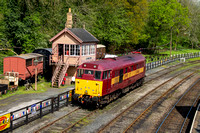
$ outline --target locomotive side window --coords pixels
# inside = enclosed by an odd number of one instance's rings
[[[95,79],[100,79],[101,77],[101,71],[95,71]]]
[[[104,71],[103,74],[103,79],[107,79],[107,71]]]
[[[27,61],[26,59],[26,66],[32,66],[32,59],[28,59]]]
[[[77,75],[78,77],[82,77],[83,71],[83,69],[78,69]]]
[[[94,71],[92,70],[85,70],[85,74],[89,74],[93,75],[94,73]]]
[[[128,68],[126,68],[125,71],[126,74],[128,69]]]
[[[123,79],[123,68],[122,70],[121,68],[120,73],[119,83],[122,83]]]
[[[133,66],[131,66],[131,71],[133,71]]]

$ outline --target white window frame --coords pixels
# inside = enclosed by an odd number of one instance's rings
[[[85,56],[91,55],[95,55],[95,45],[85,44],[83,45],[82,46],[82,55]]]
[[[68,52],[70,48],[70,45],[69,44],[65,44],[65,49],[64,53],[65,51],[64,55],[68,56],[71,54],[69,52],[69,55],[67,55],[67,45],[68,47]]]

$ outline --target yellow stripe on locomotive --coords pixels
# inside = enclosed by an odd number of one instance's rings
[[[76,79],[75,82],[76,82],[75,85],[75,94],[83,95],[98,96],[102,96],[102,93],[103,81],[88,80],[82,79]]]

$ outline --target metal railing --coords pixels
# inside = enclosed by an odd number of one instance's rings
[[[72,95],[74,94],[74,88],[73,90],[67,91],[63,93],[57,95],[57,96],[45,99],[45,100],[40,101],[33,104],[19,109],[14,111],[10,112],[10,127],[7,129],[2,131],[3,133],[5,132],[9,132],[23,125],[28,124],[28,123],[33,121],[39,118],[41,118],[46,115],[50,113],[54,113],[52,112],[57,111],[62,107],[67,106],[71,103],[72,99]]]
[[[152,59],[151,58],[152,62],[148,63],[146,63],[146,70],[150,70],[157,67],[173,62],[174,62],[181,59],[182,58],[188,59],[193,58],[200,57],[200,52],[198,52],[194,53],[180,54],[173,55],[170,57],[162,57],[155,59],[156,58]]]

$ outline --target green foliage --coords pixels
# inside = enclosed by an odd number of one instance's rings
[[[149,20],[147,30],[151,37],[149,40],[149,41],[151,45],[149,46],[154,46],[168,43],[170,40],[170,36],[171,32],[172,32],[174,40],[175,41],[178,43],[179,39],[178,41],[179,35],[184,33],[188,27],[189,23],[188,14],[188,9],[184,7],[176,0],[156,0],[151,2],[150,3]]]
[[[200,21],[199,10],[197,10],[200,5],[196,4],[192,1],[182,0],[181,3],[176,0],[103,0],[99,1],[95,0],[64,0],[60,1],[56,0],[0,0],[0,47],[21,47],[21,49],[13,49],[19,53],[31,52],[35,49],[41,47],[52,47],[48,40],[59,32],[64,28],[66,20],[66,14],[69,8],[72,8],[73,18],[73,28],[82,28],[85,24],[86,29],[94,35],[103,44],[112,51],[120,51],[119,53],[142,47],[151,47],[166,44],[170,42],[170,32],[172,32],[172,39],[174,47],[179,47],[179,45],[190,47],[191,46],[191,42],[197,45],[199,42],[200,36],[199,29]]]

